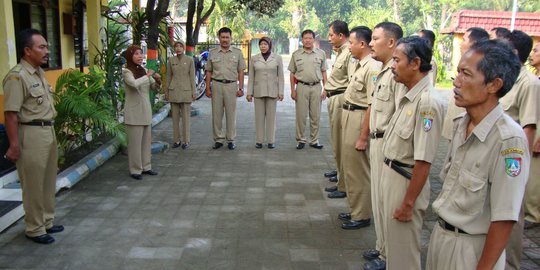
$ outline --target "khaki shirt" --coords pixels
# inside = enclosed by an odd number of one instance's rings
[[[498,105],[476,126],[467,139],[466,136],[467,126],[471,118],[466,114],[461,116],[456,122],[457,127],[453,134],[447,157],[440,175],[444,182],[441,192],[433,204],[433,211],[450,224],[470,234],[487,234],[491,222],[496,221],[512,220],[517,221],[521,207],[530,164],[530,160],[527,140],[523,131],[509,116],[504,114],[502,107]]]
[[[125,89],[124,123],[128,125],[150,125],[152,121],[152,111],[149,96],[150,89],[156,90],[157,85],[153,77],[143,76],[135,80],[133,73],[125,67],[122,71],[122,77],[124,81]]]
[[[168,94],[168,101],[173,102],[192,103],[192,96],[196,94],[195,69],[193,58],[183,54],[179,56],[170,57],[167,64],[166,78],[167,80],[167,86],[166,90]]]
[[[434,96],[432,82],[430,77],[426,75],[423,79],[418,82],[412,89],[408,91],[400,98],[398,106],[395,113],[391,118],[389,128],[386,132],[383,138],[383,153],[385,157],[394,160],[410,165],[414,165],[415,161],[419,160],[432,163],[436,156],[445,112],[442,101]]]
[[[322,72],[327,71],[326,57],[325,53],[322,49],[314,48],[312,52],[307,52],[302,48],[295,51],[292,55],[288,68],[289,71],[294,74],[295,78],[300,81],[307,83],[312,83],[321,81],[323,79]]]
[[[346,42],[339,49],[335,50],[336,54],[336,59],[334,64],[330,75],[325,86],[325,91],[329,92],[336,91],[343,91],[348,86],[349,82],[349,65],[354,65],[351,62],[351,54],[348,48],[350,43]]]
[[[402,84],[395,81],[391,69],[394,61],[390,60],[386,65],[384,65],[381,71],[377,76],[371,105],[370,120],[369,127],[370,125],[370,132],[384,132],[387,130],[390,120],[396,109],[397,95],[400,91],[406,91],[406,87]]]
[[[237,81],[239,72],[246,68],[245,61],[241,50],[233,47],[231,47],[226,51],[220,47],[210,49],[209,54],[208,61],[205,66],[205,70],[212,72],[212,79]]]
[[[377,74],[380,72],[381,67],[381,63],[375,60],[370,56],[368,55],[361,60],[357,65],[357,69],[354,74],[344,94],[345,100],[348,103],[360,106],[368,107],[371,102],[374,86]]]
[[[11,69],[5,77],[3,81],[4,95],[4,111],[10,111],[17,112],[18,122],[45,121],[51,121],[56,115],[56,111],[54,107],[54,101],[52,97],[52,88],[45,79],[43,70],[39,67],[36,69],[22,58],[20,63]]]
[[[513,87],[504,97],[500,98],[500,102],[505,112],[523,127],[536,124],[540,118],[540,82],[533,73],[527,70],[526,66],[522,66],[520,73]]]
[[[256,97],[254,98],[267,97],[277,98],[278,95],[284,96],[284,83],[283,62],[281,56],[273,53],[271,53],[265,61],[264,57],[260,54],[253,56],[250,61],[248,77],[249,77],[248,84],[248,90],[247,94]]]

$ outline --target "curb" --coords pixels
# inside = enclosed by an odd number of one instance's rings
[[[56,192],[64,188],[70,188],[108,160],[115,155],[118,151],[120,144],[117,139],[112,139],[96,150],[92,152],[75,164],[69,167],[57,175]],[[152,120],[152,127],[158,124],[166,118],[170,110],[170,105],[166,104],[160,109],[158,113],[154,114]],[[3,177],[9,177],[11,183],[7,184],[2,188],[9,189],[20,189],[19,179],[16,170]],[[156,145],[152,144],[152,153],[159,153],[165,151],[168,147],[168,145],[161,142]]]

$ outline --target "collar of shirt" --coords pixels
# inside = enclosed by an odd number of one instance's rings
[[[22,67],[26,69],[30,74],[38,73],[39,75],[39,70],[35,68],[29,63],[25,60],[23,59],[22,58],[20,62],[22,66]]]
[[[404,97],[408,99],[410,101],[414,100],[417,95],[422,92],[422,90],[430,86],[431,84],[431,79],[427,75],[417,83],[413,88],[408,91],[407,92]]]
[[[390,69],[393,64],[393,59],[391,59],[385,64],[384,64],[382,68],[377,77],[381,77],[379,76],[384,73],[388,70]]]
[[[359,66],[363,67],[372,59],[370,55],[368,55],[366,56],[359,61]]]
[[[302,53],[310,54],[315,52],[315,48],[314,48],[309,52],[305,49],[303,47]]]
[[[226,53],[227,52],[232,51],[231,47],[227,48],[229,49],[224,49],[223,47],[219,46],[219,51]]]
[[[349,44],[350,43],[346,42],[343,44],[338,48],[333,48],[333,49],[336,53],[338,55],[342,53],[343,51],[348,49],[349,45]]]
[[[472,132],[481,142],[485,141],[489,133],[492,129],[496,122],[502,115],[504,111],[500,103],[495,108],[484,117],[478,125],[474,128]],[[470,116],[466,113],[463,119],[459,125],[458,130],[465,131],[470,120]]]

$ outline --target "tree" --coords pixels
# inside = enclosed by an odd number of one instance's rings
[[[206,10],[205,7],[205,0],[189,0],[188,7],[186,29],[186,54],[193,55],[196,46],[198,42],[198,38],[201,25],[210,17],[216,6],[216,0],[211,0],[210,5]],[[230,3],[238,10],[245,9],[264,15],[271,15],[283,5],[283,0],[234,0]]]
[[[157,57],[158,41],[160,34],[160,23],[162,19],[169,15],[168,11],[169,4],[169,0],[158,0],[156,7],[156,0],[148,0],[147,5],[145,10],[146,14],[146,18],[148,22],[148,29],[147,44],[148,48],[147,53],[147,68],[157,71]]]

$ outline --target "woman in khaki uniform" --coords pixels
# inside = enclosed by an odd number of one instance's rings
[[[126,51],[125,55],[127,63],[122,72],[122,76],[125,84],[125,98],[124,121],[126,125],[128,140],[128,150],[129,168],[131,177],[137,180],[142,180],[142,174],[153,175],[159,174],[151,168],[151,130],[152,114],[149,93],[150,89],[155,90],[160,86],[161,82],[160,76],[152,70],[147,70],[141,66],[144,56],[141,48],[135,45],[131,45]]]
[[[167,71],[166,75],[167,81],[166,96],[166,100],[170,102],[172,111],[173,131],[174,142],[172,148],[176,148],[180,146],[184,149],[188,148],[190,141],[190,126],[191,104],[195,99],[196,90],[195,77],[195,68],[193,58],[188,56],[184,55],[184,44],[178,40],[174,46],[175,51],[177,55],[169,58],[167,65]],[[180,115],[182,115],[182,137],[180,137],[179,126]]]
[[[276,108],[277,100],[282,101],[284,93],[284,85],[283,64],[281,56],[271,52],[272,42],[268,37],[264,37],[259,41],[259,45],[261,53],[252,57],[250,61],[249,70],[248,92],[247,97],[248,102],[252,102],[254,97],[256,124],[256,148],[262,148],[262,144],[264,140],[265,134],[268,144],[268,148],[272,149],[275,148],[275,130]]]

